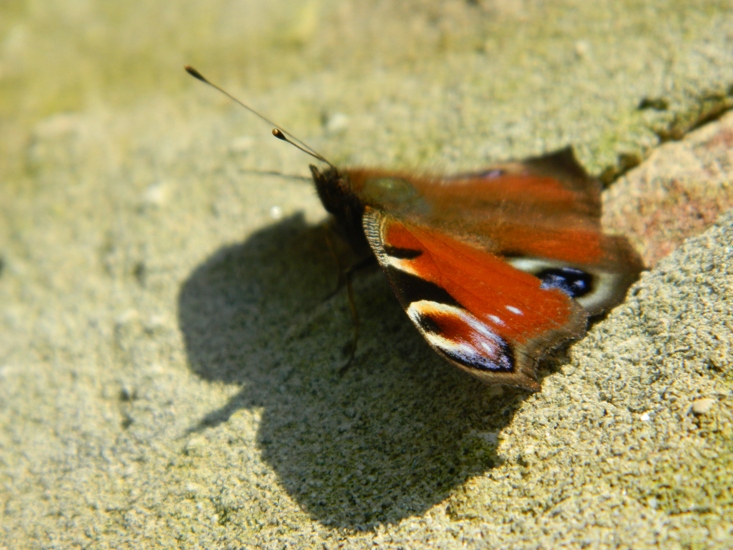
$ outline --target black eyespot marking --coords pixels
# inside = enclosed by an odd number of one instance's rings
[[[385,246],[385,253],[390,256],[397,259],[413,259],[418,257],[422,255],[422,250],[416,250],[389,246]]]
[[[513,259],[518,259],[525,258],[526,254],[521,251],[507,250],[503,250],[499,253],[502,257],[510,260]]]
[[[514,372],[516,363],[513,348],[506,342],[502,340],[499,344],[500,352],[497,357],[491,357],[475,355],[464,355],[456,350],[441,347],[439,351],[450,360],[463,365],[471,369],[480,371],[499,372]]]
[[[424,300],[433,302],[463,308],[446,290],[439,286],[417,276],[404,272],[390,266],[389,271],[389,278],[393,283],[397,290],[397,295],[402,297],[406,305],[407,304]]]
[[[544,269],[534,275],[542,281],[541,288],[546,289],[558,289],[564,292],[572,298],[577,298],[582,297],[590,293],[593,289],[593,275],[576,268],[566,267]]]
[[[436,334],[440,334],[441,328],[438,323],[428,316],[420,314],[413,319],[420,328],[426,332]]]

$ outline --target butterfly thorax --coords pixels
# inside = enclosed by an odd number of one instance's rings
[[[390,213],[397,216],[414,221],[427,215],[431,208],[415,185],[410,177],[397,172],[364,168],[355,168],[343,170],[331,167],[321,173],[315,166],[310,166],[318,194],[326,210],[332,214],[356,251],[367,245],[362,221],[366,207]]]

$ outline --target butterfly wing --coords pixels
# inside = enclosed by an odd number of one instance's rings
[[[503,259],[515,268],[537,277],[545,288],[557,288],[574,298],[593,316],[621,302],[628,288],[638,277],[643,265],[638,255],[624,237],[603,235],[600,225],[601,206],[599,182],[587,175],[569,148],[552,154],[523,161],[496,165],[479,172],[446,177],[435,177],[370,170],[350,170],[351,189],[364,204],[420,227],[428,227],[445,236],[451,237]]]
[[[515,267],[540,278],[545,286],[560,288],[576,299],[592,316],[609,309],[622,301],[629,286],[637,279],[643,267],[642,260],[624,237],[604,235],[601,228],[601,187],[598,181],[590,177],[578,163],[571,149],[567,148],[548,155],[495,166],[477,173],[455,176],[442,183],[429,180],[413,182],[427,202],[433,205],[432,216],[443,220],[443,231],[449,226],[459,229],[448,233],[460,238],[469,238],[504,258]]]
[[[495,255],[428,227],[412,224],[377,209],[365,208],[363,226],[368,241],[408,316],[430,345],[451,363],[484,381],[517,386],[536,391],[540,389],[535,372],[537,362],[547,350],[570,338],[577,338],[585,332],[587,312],[559,288],[543,288],[541,280],[514,267]]]
[[[370,246],[409,317],[431,346],[449,361],[485,381],[539,390],[534,368],[543,354],[563,341],[584,335],[588,315],[596,315],[622,301],[629,285],[635,281],[643,267],[640,258],[624,237],[603,235],[600,225],[600,184],[585,173],[569,148],[546,156],[497,165],[476,173],[437,177],[371,169],[325,170],[311,167],[319,195],[328,212],[332,212],[355,249]]]

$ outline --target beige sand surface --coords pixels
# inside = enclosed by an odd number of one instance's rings
[[[52,3],[6,1],[0,28],[0,547],[261,547],[730,548],[733,544],[733,377],[731,367],[733,272],[729,117],[676,144],[659,141],[679,137],[733,105],[733,5],[729,2],[510,1],[368,2],[350,0],[110,3],[60,0]],[[336,375],[352,326],[344,295],[325,300],[337,277],[319,224],[325,215],[309,184],[254,175],[256,169],[307,175],[307,157],[270,137],[268,127],[184,74],[182,64],[192,63],[339,163],[455,171],[574,145],[584,165],[608,182],[652,153],[654,161],[618,179],[607,196],[609,224],[626,230],[655,263],[622,304],[566,353],[557,353],[545,366],[542,392],[532,396],[485,387],[444,364],[414,331],[378,271],[358,278],[355,289],[363,327],[355,364],[343,378]]]

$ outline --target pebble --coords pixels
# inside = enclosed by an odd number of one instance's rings
[[[708,413],[716,402],[716,400],[712,398],[703,398],[695,400],[692,404],[691,407],[692,412],[697,415],[702,415]]]

